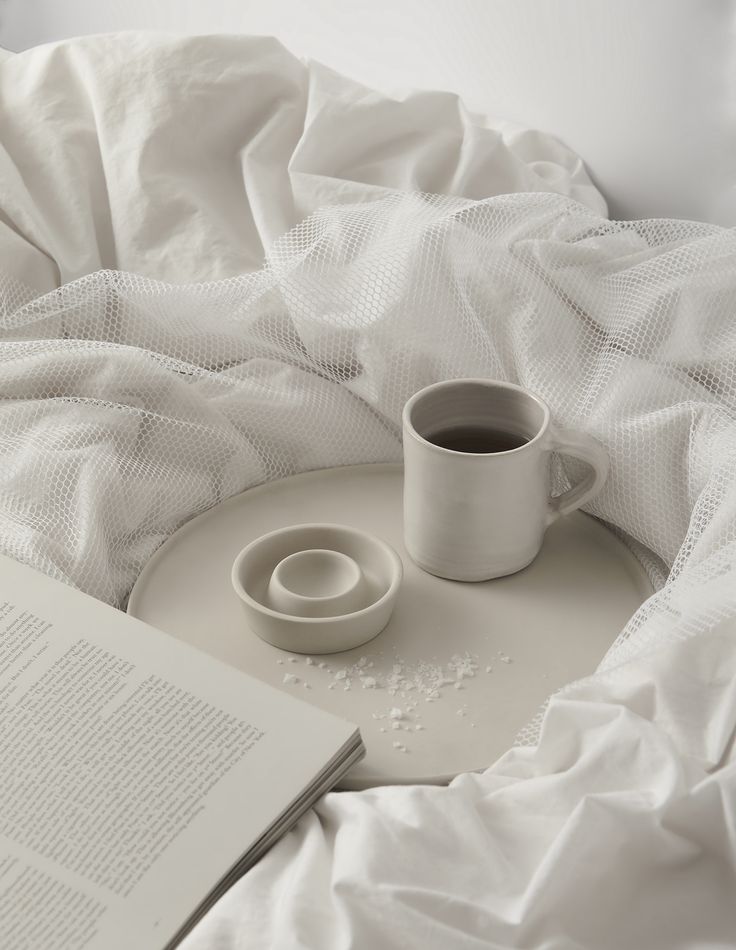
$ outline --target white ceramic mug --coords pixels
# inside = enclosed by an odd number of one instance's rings
[[[608,457],[602,446],[588,435],[553,425],[549,409],[539,397],[516,385],[482,378],[443,381],[422,389],[408,400],[403,411],[404,466],[404,536],[406,549],[414,561],[427,572],[450,580],[479,581],[513,573],[527,566],[540,550],[546,528],[558,517],[583,506],[599,492],[608,474]],[[552,451],[567,454],[586,462],[591,469],[581,483],[555,498],[550,495],[549,461]]]

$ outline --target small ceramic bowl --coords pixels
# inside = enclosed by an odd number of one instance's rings
[[[287,556],[274,569],[267,588],[266,606],[278,612],[300,617],[322,617],[337,616],[356,612],[370,604],[370,592],[359,563],[340,551],[325,549],[310,549],[296,552]]]
[[[382,540],[368,533],[347,526],[328,524],[302,524],[279,529],[262,536],[244,548],[235,559],[232,570],[232,583],[243,607],[249,627],[261,638],[279,648],[293,652],[319,654],[342,651],[358,647],[379,634],[390,620],[403,576],[403,565],[397,553]]]

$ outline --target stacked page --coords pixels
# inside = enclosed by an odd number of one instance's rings
[[[175,945],[214,900],[364,754],[356,727],[253,679],[96,600],[5,557],[0,557],[0,946],[5,950],[34,946],[48,950],[158,950]]]

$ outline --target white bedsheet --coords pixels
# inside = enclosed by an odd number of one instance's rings
[[[395,103],[291,57],[272,41],[235,38],[177,39],[132,35],[85,39],[0,60],[0,267],[14,280],[0,284],[6,324],[0,343],[3,453],[0,480],[2,547],[113,601],[121,600],[132,569],[176,524],[220,497],[268,475],[238,414],[255,406],[269,424],[292,426],[290,469],[368,459],[352,444],[314,446],[297,439],[316,406],[373,442],[375,458],[396,455],[401,390],[388,381],[388,368],[414,333],[446,359],[404,365],[403,384],[416,388],[449,367],[501,372],[551,394],[563,421],[575,421],[577,393],[591,395],[584,420],[606,432],[606,412],[622,418],[627,385],[615,385],[617,372],[646,385],[648,404],[640,410],[654,439],[669,431],[682,436],[623,527],[687,568],[641,623],[639,645],[551,701],[537,747],[513,749],[483,775],[462,775],[449,788],[411,787],[329,795],[226,896],[186,941],[186,950],[516,947],[655,950],[736,946],[736,797],[733,737],[736,720],[736,628],[733,623],[734,495],[713,473],[734,458],[733,399],[722,409],[718,379],[733,373],[735,344],[728,274],[734,242],[715,228],[671,232],[668,275],[646,269],[655,258],[634,229],[605,228],[603,203],[574,154],[543,135],[497,131],[466,115],[453,96],[426,93]],[[343,298],[313,285],[296,252],[321,240],[329,261],[350,231],[350,216],[322,215],[298,242],[286,242],[254,278],[186,290],[91,273],[105,266],[177,283],[225,277],[260,267],[264,248],[317,205],[380,199],[395,189],[438,191],[478,199],[501,192],[557,190],[589,205],[537,196],[445,208],[421,202],[389,205],[369,220],[398,224],[394,237],[378,236],[423,274],[413,253],[430,229],[456,240],[457,274],[471,275],[484,263],[459,251],[478,249],[484,219],[498,228],[499,247],[484,233],[500,275],[507,258],[528,263],[533,294],[467,285],[496,317],[480,333],[473,323],[443,325],[427,296],[420,311],[402,316],[403,300],[352,335],[365,372],[345,381],[305,370],[277,339],[255,332],[277,314],[270,288],[287,291],[306,357],[318,355],[351,313]],[[184,424],[206,422],[234,447],[214,486],[202,477],[178,509],[172,506],[180,470],[155,480],[146,469],[108,464],[156,445],[157,425],[176,422],[192,454],[218,458],[219,442],[200,447]],[[253,377],[244,363],[221,371],[182,353],[202,338],[236,348],[238,332],[265,344]],[[719,510],[678,554],[688,524],[656,525],[657,494],[679,462],[685,483],[667,487],[688,511]],[[622,344],[628,325],[641,331],[672,318],[673,336],[654,355],[672,374],[664,381]],[[588,311],[624,333],[609,346],[603,340],[590,367],[574,361]],[[615,485],[631,460],[617,455],[601,515],[619,511]],[[710,467],[679,456],[724,434]],[[713,257],[713,271],[684,286],[680,273]],[[552,354],[570,353],[566,378],[550,381]],[[132,483],[158,517],[139,524]],[[325,306],[311,322],[299,306],[298,291]],[[709,579],[710,611],[697,600],[698,569]],[[640,291],[617,311],[617,279]],[[710,322],[702,333],[697,307],[707,289]],[[57,463],[67,480],[47,485],[43,476]],[[247,301],[252,323],[227,322]],[[590,306],[602,286],[611,293],[606,309]],[[103,301],[115,318],[108,325],[91,305]],[[131,521],[99,519],[120,511],[123,498]],[[458,313],[472,313],[470,295],[454,301]],[[174,344],[166,334],[177,317],[183,337]],[[63,493],[64,519],[50,516]],[[104,560],[117,544],[116,570]],[[656,636],[671,621],[672,637]]]
[[[454,94],[422,92],[396,102],[351,82],[314,62],[305,66],[273,39],[224,36],[183,39],[136,33],[93,37],[41,47],[0,60],[0,257],[12,260],[13,274],[40,292],[101,268],[115,268],[180,283],[221,278],[261,267],[265,247],[320,205],[381,197],[388,188],[480,197],[510,192],[550,190],[569,195],[605,215],[605,203],[590,181],[579,157],[549,136],[529,130],[492,127],[485,119],[469,115]]]
[[[732,743],[736,712],[736,630],[731,623],[688,642],[680,643],[579,684],[550,704],[538,748],[514,748],[483,775],[461,775],[449,788],[393,787],[358,793],[332,793],[234,887],[184,944],[187,950],[244,950],[248,948],[318,948],[324,950],[515,948],[554,950],[721,950],[736,945],[736,771]]]

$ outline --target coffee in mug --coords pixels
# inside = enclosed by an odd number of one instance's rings
[[[517,448],[529,441],[525,436],[486,426],[457,425],[448,427],[429,433],[425,437],[427,441],[439,446],[453,451],[477,454],[488,454],[507,451]]]

